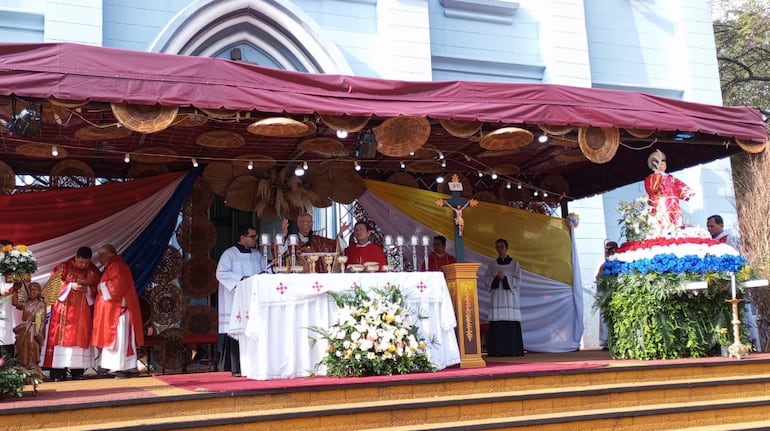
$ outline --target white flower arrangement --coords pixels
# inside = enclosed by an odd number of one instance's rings
[[[336,323],[329,329],[314,327],[310,330],[321,335],[322,339],[328,342],[326,354],[315,368],[329,376],[361,376],[403,374],[435,371],[435,366],[431,363],[425,340],[419,335],[417,326],[411,323],[414,315],[405,308],[402,293],[398,287],[390,285],[383,289],[373,289],[368,292],[356,286],[353,292],[342,294],[332,294],[338,307]],[[425,316],[416,316],[417,319],[425,319]]]
[[[11,246],[10,244],[0,248],[0,274],[29,274],[34,273],[37,269],[37,260],[31,251],[24,245]]]

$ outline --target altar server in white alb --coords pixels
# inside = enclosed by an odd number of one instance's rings
[[[258,235],[255,228],[247,225],[242,225],[238,227],[235,245],[225,250],[220,257],[216,272],[216,276],[219,282],[218,299],[219,333],[219,371],[231,371],[233,376],[241,376],[239,341],[227,335],[229,328],[230,317],[235,295],[235,290],[239,282],[263,271],[263,256],[256,248]]]
[[[519,262],[508,255],[508,242],[501,238],[494,243],[499,258],[489,263],[485,277],[485,281],[491,293],[491,301],[488,320],[491,325],[487,337],[487,348],[489,356],[523,356],[524,352],[521,325],[520,294],[521,271]]]

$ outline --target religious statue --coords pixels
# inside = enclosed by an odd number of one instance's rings
[[[665,154],[659,150],[655,150],[648,158],[648,167],[654,172],[645,178],[644,183],[649,199],[650,212],[658,228],[663,235],[683,226],[682,211],[679,204],[679,199],[688,200],[695,194],[685,183],[669,174],[665,173],[667,166]]]
[[[42,288],[38,282],[31,282],[26,288],[26,298],[14,297],[14,306],[22,311],[21,322],[13,328],[16,337],[15,348],[19,364],[23,369],[31,371],[31,377],[42,379],[43,375],[39,364],[40,360],[41,349],[45,338],[45,327],[46,305],[42,295]]]
[[[450,208],[454,211],[455,215],[454,222],[458,229],[458,236],[463,236],[464,223],[463,216],[463,210],[468,206],[476,206],[478,202],[474,199],[467,200],[464,204],[457,203],[453,206],[449,201],[441,199],[437,201],[437,206],[445,206]]]

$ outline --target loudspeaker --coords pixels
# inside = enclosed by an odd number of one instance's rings
[[[355,157],[361,159],[371,159],[375,157],[377,149],[377,144],[374,136],[371,131],[367,131],[360,134],[357,141],[357,144],[355,153]]]

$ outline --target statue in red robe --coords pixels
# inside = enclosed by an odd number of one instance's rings
[[[645,178],[644,185],[649,197],[650,212],[653,216],[659,230],[663,235],[683,226],[682,211],[678,200],[688,200],[695,194],[685,183],[669,174],[664,173],[667,167],[666,156],[660,150],[656,150],[648,157],[648,165],[653,172]]]

